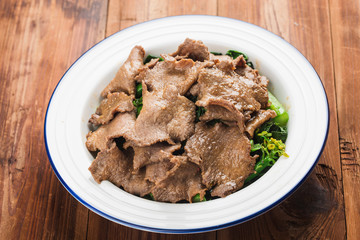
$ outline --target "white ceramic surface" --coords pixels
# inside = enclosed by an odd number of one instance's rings
[[[154,20],[136,25],[121,31],[100,42],[85,53],[71,66],[60,81],[50,100],[45,121],[45,140],[50,162],[57,176],[66,189],[79,201],[93,211],[104,217],[127,226],[150,231],[173,233],[187,233],[208,231],[222,228],[246,221],[272,208],[292,193],[305,179],[317,162],[326,141],[329,121],[329,115],[326,95],[320,79],[313,68],[300,52],[281,38],[257,26],[233,19],[211,16],[178,16]],[[99,104],[101,91],[110,81],[134,45],[142,45],[148,54],[173,53],[186,37],[203,41],[210,51],[226,52],[229,48],[245,52],[262,74],[267,76],[271,82],[269,87],[277,98],[287,107],[290,117],[288,128],[289,132],[286,150],[290,158],[281,157],[273,167],[259,180],[247,187],[225,198],[194,204],[175,204],[155,202],[131,195],[106,181],[100,184],[95,183],[88,169],[94,158],[85,147],[86,135],[89,130],[87,123],[89,118]]]

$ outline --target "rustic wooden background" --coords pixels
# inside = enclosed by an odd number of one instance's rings
[[[360,239],[360,113],[358,104],[360,100],[360,0],[299,0],[295,1],[277,0],[194,0],[0,0],[0,202],[0,239],[233,239]],[[219,231],[193,235],[166,235],[139,231],[113,223],[93,213],[79,203],[62,186],[51,169],[44,146],[43,133],[44,116],[49,99],[57,83],[68,67],[86,50],[104,38],[128,26],[151,19],[180,14],[203,14],[224,16],[251,22],[271,31],[288,41],[301,51],[314,66],[321,78],[327,91],[331,115],[329,135],[325,150],[314,172],[296,193],[277,207],[263,215],[243,224]]]

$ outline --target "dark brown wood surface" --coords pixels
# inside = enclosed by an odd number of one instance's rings
[[[0,200],[0,239],[346,239],[360,239],[360,113],[357,104],[360,98],[360,2],[356,0],[317,0],[277,1],[259,0],[255,1],[243,0],[86,0],[5,0],[0,2]],[[86,50],[107,36],[134,24],[155,18],[183,14],[203,14],[225,16],[256,24],[277,34],[299,49],[313,65],[323,82],[328,96],[331,117],[328,141],[319,163],[310,177],[292,196],[270,211],[248,222],[229,228],[208,233],[188,235],[175,235],[157,234],[136,230],[116,224],[93,213],[76,201],[64,188],[53,173],[47,157],[43,139],[43,127],[46,108],[51,95],[57,83],[68,67]]]

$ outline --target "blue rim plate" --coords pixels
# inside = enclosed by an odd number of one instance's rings
[[[195,233],[215,230],[235,225],[256,217],[277,205],[297,189],[314,168],[323,150],[327,138],[329,123],[329,112],[326,94],[320,79],[313,67],[299,51],[280,37],[260,27],[234,19],[213,16],[185,15],[158,19],[138,24],[118,32],[98,43],[82,55],[67,71],[57,85],[50,99],[45,118],[44,130],[45,144],[49,160],[58,179],[74,198],[94,212],[110,220],[133,228],[160,233]],[[97,184],[92,178],[88,169],[94,157],[85,148],[86,135],[89,130],[87,121],[100,102],[100,92],[114,76],[117,70],[128,55],[133,46],[142,45],[149,54],[157,54],[175,51],[178,45],[187,37],[202,41],[208,46],[210,51],[223,52],[234,49],[247,53],[261,73],[269,78],[271,82],[269,88],[286,107],[291,118],[288,124],[289,135],[286,144],[289,158],[280,158],[274,166],[259,180],[247,187],[225,198],[194,204],[171,204],[151,201],[128,194],[107,181]]]

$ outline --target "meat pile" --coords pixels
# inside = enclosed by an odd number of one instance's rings
[[[224,197],[240,189],[243,185],[246,178],[253,172],[256,158],[250,155],[251,144],[249,138],[252,138],[255,129],[271,118],[277,116],[273,110],[265,110],[268,106],[267,78],[259,75],[258,71],[248,66],[242,55],[234,59],[226,55],[212,55],[201,41],[186,39],[173,54],[161,54],[163,61],[154,58],[147,64],[142,63],[146,52],[141,46],[135,46],[127,59],[118,71],[115,77],[101,93],[103,99],[96,111],[89,120],[97,129],[88,133],[86,144],[88,150],[98,154],[89,168],[93,178],[99,183],[105,179],[128,192],[140,196],[151,193],[156,201],[177,202],[183,200],[191,202],[193,197],[199,193],[201,200],[208,190],[213,197]],[[138,83],[142,84],[143,107],[137,118],[133,104]],[[195,110],[200,107],[205,108],[205,113],[197,120]],[[191,101],[196,96],[196,102]]]

